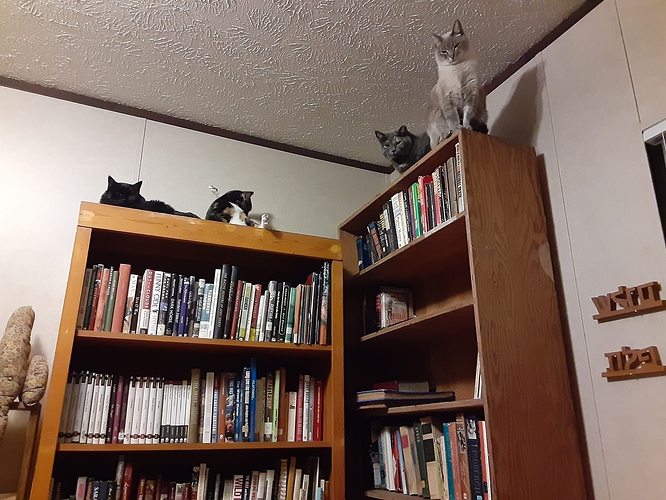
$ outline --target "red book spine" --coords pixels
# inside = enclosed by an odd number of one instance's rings
[[[91,278],[91,286],[93,286],[93,290],[92,305],[89,320],[87,327],[90,331],[94,330],[97,307],[99,300],[99,296],[101,285],[101,278],[103,273],[103,269],[101,267],[97,269],[96,277]]]
[[[231,340],[236,338],[236,331],[238,326],[238,322],[240,313],[240,306],[242,298],[243,293],[244,283],[242,280],[238,280],[237,289],[235,299],[234,311],[233,315],[232,324],[230,335]]]
[[[137,491],[136,500],[145,500],[145,492],[146,480],[145,476],[141,476],[138,484]]]
[[[120,375],[118,379],[118,383],[117,387],[116,398],[114,402],[114,415],[111,440],[111,443],[115,444],[118,440],[118,435],[120,423],[120,417],[122,405],[124,388],[124,376]]]
[[[133,467],[131,463],[126,463],[124,468],[122,484],[121,491],[121,500],[130,500],[131,495],[132,477],[132,471]]]
[[[429,223],[427,213],[428,215],[428,209],[425,194],[425,185],[432,181],[432,175],[428,175],[424,176],[418,176],[418,186],[421,209],[421,221],[424,233],[432,228]]]
[[[391,449],[395,464],[394,482],[396,487],[396,491],[402,492],[403,488],[402,489],[401,470],[399,456],[399,448],[401,445],[401,439],[399,431],[397,428],[392,428],[391,435]]]
[[[303,417],[304,389],[304,374],[299,374],[299,379],[297,395],[296,423],[296,435],[295,440],[298,442],[303,441]]]
[[[323,381],[317,377],[315,380],[315,391],[314,414],[313,437],[313,441],[323,441],[322,430],[323,408]]]
[[[120,264],[119,269],[118,282],[111,329],[111,332],[121,332],[122,330],[125,310],[125,306],[128,292],[131,269],[131,266],[127,264]]]
[[[101,283],[99,291],[99,299],[97,305],[93,330],[98,331],[102,331],[102,324],[104,313],[108,292],[108,288],[110,276],[110,268],[104,268],[102,275]]]

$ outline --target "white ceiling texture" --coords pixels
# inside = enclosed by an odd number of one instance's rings
[[[430,33],[445,33],[459,18],[479,56],[483,79],[486,83],[516,60],[585,2],[580,0],[210,0],[0,0],[0,76],[54,88],[307,149],[385,166],[373,130],[390,131],[405,123],[415,133],[425,130],[425,101],[437,77]]]

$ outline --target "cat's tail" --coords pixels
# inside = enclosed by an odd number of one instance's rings
[[[216,198],[219,197],[219,192],[218,188],[211,184],[209,187],[210,190]]]

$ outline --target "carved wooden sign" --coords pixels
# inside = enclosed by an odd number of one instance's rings
[[[666,375],[666,368],[662,365],[657,347],[655,346],[650,346],[643,349],[632,349],[627,346],[623,346],[621,351],[605,353],[609,364],[607,370],[601,374],[610,381],[651,376]]]
[[[617,291],[591,298],[598,312],[593,318],[599,322],[602,322],[640,314],[653,310],[665,309],[665,301],[659,299],[659,290],[660,286],[655,280],[644,284],[632,287],[620,286]]]

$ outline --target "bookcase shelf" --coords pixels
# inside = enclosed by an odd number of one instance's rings
[[[30,498],[47,500],[52,477],[65,477],[68,484],[79,475],[100,478],[113,478],[118,457],[127,454],[132,458],[136,480],[140,474],[156,476],[166,473],[175,478],[191,478],[193,466],[205,461],[226,473],[246,473],[258,468],[276,468],[280,459],[296,458],[307,462],[313,456],[320,465],[321,480],[327,478],[330,498],[345,498],[344,377],[344,356],[342,298],[342,247],[339,240],[255,228],[83,202],[80,209],[49,389],[44,406],[42,426]],[[189,380],[193,368],[202,372],[238,372],[250,364],[250,358],[256,360],[257,378],[275,370],[286,375],[286,390],[295,392],[300,374],[308,373],[320,380],[322,390],[321,441],[245,442],[132,444],[86,444],[57,442],[69,373],[82,371],[176,381]],[[300,284],[325,265],[330,272],[327,345],[316,345],[200,338],[93,331],[76,328],[86,269],[98,263],[115,266],[124,263],[131,265],[132,273],[141,273],[147,269],[162,270],[212,281],[215,271],[225,264],[238,267],[238,279],[265,285],[271,280]],[[188,453],[183,460],[173,460],[181,452]],[[288,412],[288,404],[278,410]]]
[[[331,443],[321,442],[253,442],[231,443],[214,443],[210,444],[198,443],[151,444],[137,444],[133,445],[117,444],[102,444],[98,445],[78,444],[58,444],[57,451],[64,453],[88,453],[93,452],[116,453],[141,452],[174,452],[224,450],[229,452],[237,450],[271,450],[282,449],[287,450],[331,448]]]
[[[421,418],[431,416],[452,423],[460,413],[484,420],[492,498],[496,500],[566,499],[585,500],[586,496],[580,448],[553,273],[535,152],[532,148],[510,144],[494,137],[462,129],[447,139],[339,226],[339,239],[343,243],[347,411],[347,490],[352,496],[394,500],[406,498],[402,493],[374,490],[370,455],[371,433],[387,426],[411,426]],[[428,176],[447,162],[461,165],[457,192],[464,200],[464,211],[359,271],[358,238],[368,234],[368,224],[388,215],[382,208],[398,193],[406,192],[423,176]],[[357,408],[355,392],[370,389],[375,382],[428,380],[431,390],[455,392],[456,401],[404,406]],[[409,288],[413,292],[414,318],[381,330],[372,332],[375,301],[380,286]],[[478,362],[484,398],[473,399]],[[398,201],[397,213],[404,212]],[[422,188],[429,201],[432,195]]]
[[[271,343],[267,342],[193,338],[187,337],[159,336],[83,330],[77,330],[76,339],[80,341],[80,345],[90,346],[97,349],[113,346],[121,348],[136,348],[140,346],[153,350],[173,350],[178,351],[183,350],[208,352],[213,351],[253,355],[263,352],[288,353],[293,355],[330,357],[331,347],[301,344]]]

